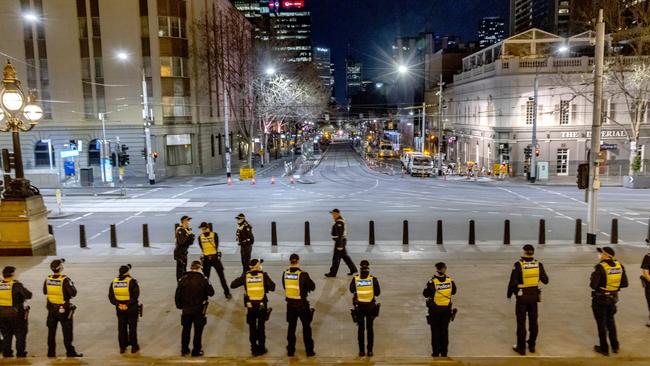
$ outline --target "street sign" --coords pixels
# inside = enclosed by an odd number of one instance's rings
[[[254,176],[254,169],[250,168],[240,168],[240,180],[252,179]]]
[[[79,156],[79,151],[77,150],[64,150],[66,151],[61,151],[60,154],[61,158],[65,158]]]

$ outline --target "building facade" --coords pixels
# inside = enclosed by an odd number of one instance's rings
[[[313,62],[323,86],[329,91],[330,97],[334,97],[335,78],[334,77],[334,65],[332,62],[331,49],[324,47],[314,47],[313,52]]]
[[[502,17],[484,17],[479,21],[478,36],[479,47],[483,48],[502,41],[506,38],[506,24]]]
[[[3,51],[0,61],[11,60],[26,88],[37,90],[46,117],[36,129],[22,136],[23,158],[27,174],[47,174],[54,170],[62,175],[73,159],[75,168],[93,168],[96,180],[100,175],[99,158],[103,136],[102,117],[105,127],[105,135],[114,149],[117,142],[128,147],[131,164],[125,168],[125,176],[145,176],[142,79],[144,75],[153,123],[151,127],[152,151],[157,153],[155,171],[158,177],[214,173],[224,166],[224,136],[223,81],[204,77],[205,66],[199,54],[201,36],[195,33],[197,22],[209,13],[216,17],[233,10],[229,0],[192,1],[171,0],[7,0],[0,3],[0,47]],[[60,153],[70,147],[71,141],[83,148],[78,157],[62,158]],[[10,135],[1,134],[0,141],[3,146],[10,146]],[[233,138],[236,153],[237,135],[235,131]]]
[[[445,131],[443,151],[449,161],[464,167],[468,162],[475,162],[485,171],[492,171],[494,164],[509,163],[515,176],[525,175],[529,170],[531,155],[535,150],[532,146],[533,119],[537,117],[538,162],[546,167],[549,176],[575,175],[579,163],[587,161],[591,138],[593,86],[582,86],[593,75],[593,57],[560,57],[551,51],[562,45],[577,45],[590,42],[590,38],[577,36],[567,39],[539,30],[533,29],[463,58],[463,72],[454,76],[453,84],[443,91],[446,108],[444,113]],[[632,145],[628,137],[630,122],[629,111],[620,91],[610,84],[606,84],[604,105],[605,117],[602,130],[601,159],[601,174],[612,176],[627,175]],[[639,144],[635,147],[642,160],[642,172],[647,174],[650,155],[650,119],[646,112],[641,123]],[[536,78],[538,82],[537,110],[535,109],[534,88]],[[638,62],[636,58],[627,58],[623,62]]]
[[[572,11],[575,10],[571,3],[577,0],[510,0],[510,35],[518,34],[533,28],[537,28],[549,32],[563,36],[569,36],[572,29]]]
[[[351,58],[346,58],[346,96],[349,100],[354,96],[360,94],[363,90],[363,67],[362,63]]]

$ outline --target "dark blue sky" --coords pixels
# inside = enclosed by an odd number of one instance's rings
[[[339,101],[344,95],[344,83],[345,77],[344,62],[349,42],[351,54],[365,64],[364,77],[372,77],[381,71],[377,68],[385,67],[393,39],[398,36],[416,35],[420,32],[426,30],[442,35],[460,35],[465,40],[475,40],[478,22],[482,16],[502,16],[507,20],[509,0],[307,0],[312,12],[313,42],[314,46],[325,46],[331,48],[336,66],[336,94]]]

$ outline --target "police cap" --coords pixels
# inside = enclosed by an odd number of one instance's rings
[[[129,271],[132,267],[132,265],[131,264],[128,264],[120,266],[119,271],[119,275],[121,276],[129,272]]]
[[[523,246],[523,251],[527,253],[534,254],[535,250],[534,246],[530,244],[527,244]]]
[[[607,254],[614,258],[615,254],[615,250],[610,247],[603,247],[601,248],[597,248],[597,250],[598,252]]]
[[[11,266],[5,266],[2,272],[3,277],[11,277],[14,273],[16,269],[15,267]]]
[[[334,208],[334,209],[329,212],[332,213],[336,213],[340,214],[340,210],[338,208]]]
[[[291,254],[289,259],[291,263],[292,262],[296,262],[300,260],[298,259],[300,259],[298,254],[294,253],[292,254]]]
[[[51,262],[50,267],[53,272],[57,272],[61,270],[62,265],[65,261],[66,260],[62,258],[60,259],[56,259]]]
[[[181,217],[180,221],[182,222],[186,220],[192,220],[192,218],[186,215],[185,215]]]
[[[249,262],[249,267],[253,268],[254,267],[260,263],[260,264],[264,262],[264,260],[262,259],[251,259],[250,264]]]
[[[207,222],[202,222],[199,226],[200,229],[205,228],[209,228],[209,226]]]

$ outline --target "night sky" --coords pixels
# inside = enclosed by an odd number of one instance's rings
[[[345,57],[348,52],[348,43],[350,52],[354,57],[364,63],[364,78],[370,78],[382,72],[388,65],[392,42],[395,37],[416,35],[420,32],[427,30],[442,35],[461,35],[464,41],[476,39],[477,28],[479,19],[484,16],[502,16],[507,21],[509,4],[509,0],[307,0],[312,12],[313,46],[331,47],[336,68],[336,96],[340,102],[345,96]]]

